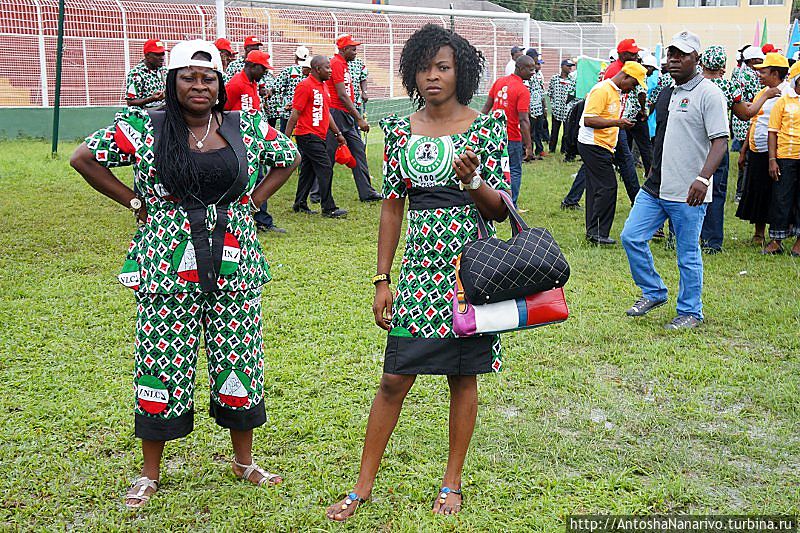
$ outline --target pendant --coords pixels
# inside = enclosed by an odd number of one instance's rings
[[[197,140],[199,141],[196,142],[196,146],[198,149],[202,149],[203,145],[202,141]]]

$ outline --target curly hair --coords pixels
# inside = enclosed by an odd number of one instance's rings
[[[460,35],[435,24],[427,24],[412,34],[405,44],[401,54],[399,69],[403,85],[412,101],[420,108],[424,105],[424,100],[419,91],[416,81],[416,74],[427,69],[440,48],[448,46],[454,50],[456,81],[456,99],[463,105],[468,105],[477,91],[485,65],[484,55]]]

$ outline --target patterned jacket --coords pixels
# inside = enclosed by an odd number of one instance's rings
[[[138,64],[131,68],[126,77],[125,99],[139,99],[148,97],[160,91],[164,91],[167,73],[167,67],[161,67],[155,70],[149,70],[142,60]],[[145,105],[144,108],[159,107],[163,105],[163,101],[155,101]]]
[[[756,71],[744,64],[740,67],[734,68],[731,77],[731,82],[740,85],[742,94],[742,101],[748,102],[752,102],[756,95],[762,88]],[[750,121],[744,121],[733,115],[731,123],[734,138],[742,141],[746,139],[750,125]]]
[[[283,69],[277,77],[273,90],[276,91],[280,99],[280,117],[288,120],[291,113],[291,105],[296,87],[304,78],[302,74],[302,68],[298,65],[292,65]]]
[[[543,97],[545,93],[543,82],[543,76],[540,71],[535,71],[530,79],[524,83],[529,87],[530,95],[530,115],[534,117],[541,116],[544,112],[543,101]]]
[[[563,79],[558,73],[549,79],[548,88],[548,94],[552,111],[553,118],[561,122],[566,121],[571,102],[575,100],[576,90],[576,79],[570,75]]]
[[[348,62],[348,69],[351,75],[354,99],[354,102],[357,108],[363,104],[361,90],[361,82],[368,79],[369,74],[365,64],[360,58],[356,58]]]
[[[155,132],[151,115],[141,109],[130,109],[117,114],[113,124],[86,137],[86,144],[100,164],[108,168],[133,165],[135,185],[148,211],[146,222],[137,229],[130,244],[126,260],[119,278],[120,282],[136,291],[150,293],[201,292],[188,210],[160,184],[155,163]],[[285,136],[269,126],[262,114],[255,111],[245,113],[227,112],[219,131],[235,151],[240,163],[240,172],[244,171],[248,180],[243,192],[224,209],[206,208],[205,220],[209,235],[215,230],[220,210],[228,220],[224,236],[224,248],[216,288],[223,291],[239,291],[260,286],[270,280],[269,269],[257,237],[249,199],[258,179],[260,168],[266,174],[271,166],[282,167],[292,165],[297,154],[294,144]]]

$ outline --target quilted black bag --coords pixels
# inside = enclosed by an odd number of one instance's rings
[[[465,297],[473,306],[515,299],[564,286],[569,277],[570,268],[560,248],[546,228],[529,228],[518,213],[510,197],[501,191],[501,196],[508,209],[512,230],[512,238],[506,241],[488,235],[486,224],[482,217],[478,216],[478,239],[467,243],[462,250],[460,264],[460,275]]]

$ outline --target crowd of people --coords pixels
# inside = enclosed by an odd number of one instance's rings
[[[253,429],[265,423],[261,288],[271,277],[256,230],[276,228],[265,208],[268,199],[300,168],[293,208],[296,213],[314,214],[308,203],[320,202],[322,216],[339,219],[348,213],[334,201],[331,186],[335,162],[350,167],[361,202],[381,201],[373,309],[375,323],[387,333],[383,374],[369,414],[358,479],[346,496],[326,509],[330,520],[345,521],[370,497],[378,468],[406,396],[419,374],[447,375],[450,389],[450,444],[447,463],[432,511],[454,515],[462,506],[461,476],[477,413],[477,375],[501,370],[503,363],[499,336],[456,337],[453,330],[453,290],[459,253],[482,221],[502,221],[509,215],[503,194],[518,202],[524,162],[539,159],[561,146],[566,159],[579,155],[583,162],[561,207],[574,210],[586,190],[585,239],[597,246],[611,246],[619,172],[632,207],[620,236],[640,297],[625,313],[638,318],[667,302],[667,287],[655,269],[649,243],[668,223],[680,274],[676,317],[665,326],[673,331],[702,325],[703,253],[722,252],[724,203],[727,190],[729,138],[741,145],[738,216],[755,224],[755,239],[766,255],[783,252],[782,240],[800,235],[800,63],[791,64],[779,51],[743,47],[731,79],[724,78],[726,51],[717,45],[702,48],[698,36],[684,30],[672,38],[661,61],[629,39],[622,40],[586,98],[577,99],[575,61],[565,58],[545,89],[538,50],[513,47],[506,75],[494,81],[480,113],[470,107],[486,66],[483,54],[457,33],[429,23],[405,42],[398,67],[402,83],[417,111],[406,117],[390,116],[379,122],[385,137],[382,192],[373,189],[360,132],[370,130],[362,105],[368,101],[367,69],[357,58],[358,43],[350,34],[337,37],[335,56],[314,55],[305,45],[297,45],[293,64],[276,75],[258,37],[246,37],[241,58],[228,40],[179,42],[172,49],[167,67],[163,42],[147,40],[143,60],[130,71],[126,85],[127,108],[110,125],[88,136],[70,162],[92,187],[132,211],[138,223],[118,280],[135,291],[137,306],[134,376],[135,435],[142,440],[143,468],[124,498],[128,508],[139,509],[158,491],[164,443],[187,435],[194,427],[194,377],[200,337],[204,337],[211,390],[210,415],[229,432],[234,454],[231,467],[237,476],[256,485],[276,485],[284,479],[261,468],[252,458]],[[409,224],[395,291],[391,274],[404,216]],[[115,178],[110,168],[134,165],[134,188]],[[637,151],[647,174],[641,186],[633,153]],[[800,256],[800,242],[795,241],[791,254]]]

